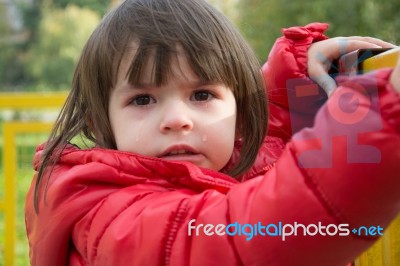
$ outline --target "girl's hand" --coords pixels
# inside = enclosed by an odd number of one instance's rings
[[[325,91],[329,97],[336,87],[335,81],[328,74],[332,61],[347,53],[360,49],[377,48],[392,48],[397,47],[392,44],[375,38],[369,37],[351,36],[353,37],[337,37],[317,42],[311,45],[308,51],[308,60],[307,65],[309,77],[321,86]],[[398,79],[400,74],[399,73],[395,75]]]
[[[400,93],[400,52],[399,52],[397,64],[392,73],[390,78],[390,82],[397,92]]]

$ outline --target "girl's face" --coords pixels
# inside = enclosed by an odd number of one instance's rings
[[[218,171],[224,167],[232,155],[235,137],[236,119],[236,102],[232,90],[221,83],[203,83],[191,69],[184,54],[180,53],[171,59],[172,67],[172,72],[166,84],[158,87],[152,83],[152,61],[146,66],[143,73],[142,84],[135,86],[130,85],[126,74],[134,54],[126,54],[122,60],[119,70],[115,87],[111,91],[109,106],[109,117],[118,150],[132,152],[147,156],[156,157],[168,160],[191,162],[195,165]]]

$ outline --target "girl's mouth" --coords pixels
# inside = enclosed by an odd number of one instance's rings
[[[181,161],[185,161],[190,162],[195,164],[199,164],[204,158],[204,155],[200,153],[195,149],[187,145],[173,145],[168,148],[159,156],[158,157],[166,160]]]
[[[171,152],[165,155],[166,156],[182,155],[183,154],[191,155],[196,154],[191,151],[183,150],[174,150],[176,151],[171,151]]]

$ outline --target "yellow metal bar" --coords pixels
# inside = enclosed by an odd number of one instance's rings
[[[360,256],[355,262],[355,266],[372,266],[376,265],[391,266],[400,266],[400,216],[398,216],[385,232],[383,237],[379,240],[369,249]],[[400,57],[400,48],[395,48],[369,58],[362,62],[362,69],[364,73],[366,72],[388,67],[395,67]]]
[[[46,92],[44,93],[0,93],[0,108],[18,109],[43,108],[54,107],[58,108],[63,105],[65,101],[67,96],[67,92],[54,93],[52,92]]]
[[[4,235],[4,259],[5,265],[14,266],[15,231],[16,195],[16,188],[15,184],[16,178],[16,157],[15,140],[12,125],[4,122],[3,129],[3,150],[4,192]]]
[[[390,249],[390,255],[391,261],[393,266],[400,266],[400,216],[398,216],[392,223],[390,226],[390,235],[389,244],[391,248]]]
[[[396,48],[392,49],[369,58],[362,62],[362,68],[364,72],[366,72],[376,70],[381,68],[390,67],[394,67],[398,61],[400,52],[400,48]]]
[[[32,122],[5,122],[3,125],[3,154],[4,200],[3,204],[4,210],[4,245],[4,265],[11,266],[15,266],[15,253],[14,255],[16,238],[16,216],[17,210],[16,201],[17,203],[16,194],[16,184],[17,168],[16,164],[17,160],[17,154],[16,149],[15,136],[20,133],[43,132],[49,132],[52,127],[52,123]]]
[[[357,258],[355,262],[355,266],[373,266],[377,265],[388,266],[400,266],[400,216],[398,216],[390,225],[385,231],[383,236],[371,247]]]

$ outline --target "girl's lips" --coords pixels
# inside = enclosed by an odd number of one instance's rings
[[[194,148],[189,145],[183,144],[177,144],[179,145],[174,145],[170,146],[162,152],[160,156],[157,157],[161,157],[170,156],[181,155],[187,155],[198,154],[199,152]]]
[[[185,161],[190,162],[197,165],[198,164],[205,159],[205,156],[199,152],[194,148],[188,145],[184,144],[180,144],[178,145],[173,145],[169,147],[164,151],[158,157],[166,160],[177,161]]]
[[[197,165],[202,161],[205,159],[204,155],[197,153],[187,154],[189,153],[184,153],[182,154],[168,154],[164,156],[159,157],[159,158],[172,161],[183,161],[190,162]]]

